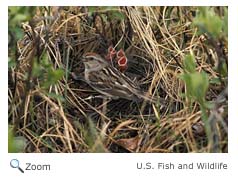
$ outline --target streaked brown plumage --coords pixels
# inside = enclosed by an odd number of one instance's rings
[[[121,72],[116,68],[111,65],[107,60],[103,59],[100,55],[93,53],[86,53],[83,57],[83,62],[85,67],[84,76],[84,80],[94,89],[98,92],[104,95],[113,99],[123,98],[125,99],[137,101],[144,100],[142,99],[152,102],[156,102],[157,100],[151,97],[147,97],[135,83],[129,78]]]

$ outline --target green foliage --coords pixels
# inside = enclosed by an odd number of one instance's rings
[[[200,7],[196,17],[194,18],[193,23],[194,25],[198,27],[198,33],[201,34],[206,33],[210,36],[214,38],[218,38],[221,37],[222,34],[223,36],[222,32],[225,32],[226,37],[228,33],[228,23],[227,8],[225,11],[225,15],[224,19],[223,19],[215,13],[214,8],[212,7]]]
[[[185,81],[187,93],[186,95],[190,100],[194,100],[199,102],[200,105],[204,105],[205,103],[205,99],[206,93],[208,89],[209,85],[209,79],[207,73],[206,74],[203,70],[201,73],[195,71],[195,61],[193,56],[191,55],[187,55],[185,58],[183,65],[184,69],[184,73],[181,75],[181,79]]]
[[[15,67],[16,63],[15,61],[16,55],[16,45],[18,40],[23,38],[24,34],[24,33],[21,27],[21,23],[29,20],[34,16],[35,12],[35,7],[16,6],[12,6],[8,8],[8,46],[9,44],[8,52],[8,57],[9,55],[8,62],[8,68],[10,68]]]
[[[190,73],[194,73],[196,71],[196,67],[195,60],[193,55],[187,55],[185,58],[184,62],[183,60],[183,64],[184,70],[185,70]]]
[[[208,122],[208,118],[207,111],[208,109],[212,109],[214,107],[214,103],[206,101],[206,99],[205,99],[207,91],[209,87],[209,78],[207,73],[203,71],[199,72],[195,71],[195,60],[193,56],[191,55],[187,55],[184,60],[183,67],[184,73],[180,76],[183,81],[185,82],[186,88],[186,95],[190,100],[191,102],[195,101],[199,103],[201,111],[201,117],[205,125],[205,128],[207,136],[208,136],[211,136],[211,130],[210,126]],[[209,138],[210,141],[210,137]]]
[[[222,85],[221,84],[221,82],[219,78],[213,78],[210,80],[210,84]]]
[[[225,62],[224,60],[221,64],[221,66],[220,71],[219,71],[222,77],[227,77],[228,75],[228,68],[226,63]]]
[[[54,69],[52,63],[49,62],[48,58],[45,53],[40,61],[40,63],[39,63],[36,61],[34,62],[33,69],[32,73],[34,78],[38,78],[40,82],[40,84],[43,89],[47,89],[48,88],[52,85],[56,84],[64,75],[64,70],[62,69]]]
[[[30,20],[35,12],[35,7],[31,7],[19,6],[11,6],[10,8],[9,6],[8,13],[8,17],[10,21],[11,19],[12,24],[16,24],[21,22]]]
[[[92,13],[99,12],[103,12],[107,13],[108,16],[106,16],[102,14],[101,14],[104,20],[105,20],[106,22],[107,18],[119,20],[123,21],[125,18],[126,17],[124,13],[120,11],[119,7],[115,6],[105,6],[99,7],[91,6],[88,8],[89,12],[89,16],[91,16],[94,14]]]
[[[46,89],[47,88],[52,85],[56,84],[58,81],[59,80],[63,77],[64,73],[64,70],[62,69],[57,69],[55,70],[51,68],[49,68],[48,70],[47,68],[47,73],[46,82],[45,80],[43,85]]]
[[[66,101],[64,97],[61,95],[53,93],[47,93],[47,96],[54,99],[58,100],[62,102],[65,102]]]
[[[8,152],[10,153],[14,153],[23,152],[26,145],[25,138],[21,137],[14,137],[13,133],[13,129],[10,125],[8,131]]]
[[[228,9],[226,8],[224,8],[224,14],[223,25],[222,29],[223,27],[224,34],[227,38],[228,36]]]
[[[118,11],[111,11],[110,14],[111,15],[111,19],[117,19],[123,21],[125,18],[125,16],[122,12]]]
[[[203,34],[205,33],[208,37],[208,43],[214,50],[217,54],[219,59],[218,64],[214,69],[222,78],[227,79],[228,71],[227,63],[225,55],[224,51],[225,52],[226,51],[228,44],[228,8],[226,7],[218,7],[220,8],[212,7],[200,7],[193,21],[193,23],[197,28],[198,26],[198,32],[199,34]],[[222,44],[220,45],[217,44]]]
[[[31,19],[35,12],[35,7],[31,7],[19,6],[13,6],[8,8],[8,30],[10,35],[12,35],[12,37],[10,37],[12,42],[12,45],[14,45],[17,40],[22,38],[23,36],[23,32],[21,28],[21,23],[24,22],[25,22]]]
[[[89,6],[88,9],[88,16],[92,16],[93,14],[97,9],[97,7],[95,6]]]
[[[8,68],[14,68],[16,65],[16,61],[15,61],[11,58],[9,56],[8,61]]]
[[[106,150],[103,144],[103,136],[101,136],[99,132],[98,132],[96,127],[91,118],[88,118],[88,128],[83,130],[85,137],[85,141],[89,147],[91,151],[90,152],[102,153],[106,152]]]

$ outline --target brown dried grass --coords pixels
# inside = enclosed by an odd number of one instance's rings
[[[197,71],[203,69],[213,77],[219,77],[213,68],[219,59],[213,47],[206,45],[206,39],[201,36],[196,35],[196,29],[191,25],[196,7],[116,7],[96,9],[92,16],[87,7],[49,7],[48,9],[42,8],[37,8],[35,17],[23,24],[24,30],[27,34],[17,43],[19,54],[16,67],[9,70],[9,123],[15,125],[16,136],[24,136],[27,140],[25,152],[164,152],[209,152],[211,147],[208,143],[198,104],[189,105],[188,100],[180,95],[186,91],[183,81],[178,77],[183,70],[181,65],[185,55],[193,52],[197,61]],[[80,58],[85,52],[95,52],[103,55],[111,44],[117,49],[123,48],[129,59],[129,67],[126,73],[131,79],[135,78],[143,90],[154,96],[159,96],[166,101],[166,107],[162,108],[158,106],[144,103],[137,103],[121,99],[110,101],[98,99],[87,99],[89,95],[94,95],[95,91],[83,82],[79,82],[72,79],[70,72],[76,71],[82,74],[83,67]],[[45,54],[55,69],[61,68],[65,69],[65,76],[56,84],[45,90],[41,88],[39,81],[31,76],[34,61],[41,60],[41,54]],[[217,122],[216,127],[219,132],[219,148],[221,152],[227,152],[227,130],[226,126]],[[215,99],[225,86],[210,86],[208,99]],[[125,16],[124,18],[110,18],[113,12],[119,12]],[[54,93],[63,97],[65,101],[49,96],[49,93]],[[220,120],[227,124],[227,114]]]

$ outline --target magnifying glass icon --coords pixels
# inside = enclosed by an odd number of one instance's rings
[[[22,168],[20,168],[19,164],[19,160],[16,159],[12,159],[10,162],[10,166],[13,168],[18,168],[23,174],[24,172]]]

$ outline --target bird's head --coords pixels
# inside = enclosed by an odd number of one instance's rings
[[[104,59],[98,54],[90,52],[89,52],[85,54],[84,54],[82,58],[83,63],[84,63],[86,71],[88,69],[97,69],[101,67],[105,67],[107,65],[107,61],[104,60],[106,59]]]

